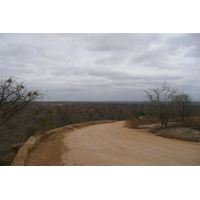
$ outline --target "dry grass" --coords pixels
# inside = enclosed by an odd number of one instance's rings
[[[148,132],[151,133],[155,133],[163,129],[161,126],[153,126],[155,127],[148,128]]]
[[[44,134],[46,132],[43,130],[37,130],[34,135],[34,136],[38,137],[40,135]]]
[[[137,118],[129,120],[126,121],[125,126],[131,128],[135,129],[142,125],[150,124],[154,124],[156,125],[152,125],[152,127],[148,127],[148,132],[156,134],[158,136],[164,137],[167,138],[176,139],[185,141],[196,142],[200,142],[200,116],[192,116],[194,117],[190,117],[186,118],[184,122],[177,122],[169,123],[169,128],[164,128],[159,125],[157,125],[154,123],[158,123],[159,121],[158,119],[154,118],[149,118],[139,119]]]
[[[194,116],[186,118],[184,122],[178,122],[173,125],[173,127],[187,127],[195,129],[199,129],[200,131],[200,116]]]
[[[12,152],[5,157],[6,158],[0,157],[0,166],[9,166],[12,162],[14,159],[16,155],[16,153],[17,152],[13,151]]]
[[[185,141],[196,142],[200,142],[200,133],[199,131],[195,131],[191,129],[187,128],[187,129],[182,128],[178,128],[172,129],[174,128],[170,129],[169,129],[158,131],[156,135],[161,136],[167,138],[176,139]]]
[[[100,120],[98,121],[94,121],[79,123],[75,124],[71,124],[68,126],[73,127],[77,129],[80,128],[87,126],[100,124],[111,123],[117,121],[115,120]]]
[[[149,124],[159,123],[158,122],[160,121],[156,118],[145,118],[141,119],[137,118],[133,118],[133,119],[126,120],[125,125],[126,127],[134,129],[138,128],[138,126]]]

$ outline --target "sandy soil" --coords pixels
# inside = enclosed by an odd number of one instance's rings
[[[49,165],[53,166],[57,165],[72,166],[147,166],[155,165],[160,166],[183,166],[200,165],[200,143],[175,140],[159,137],[147,132],[146,130],[136,129],[130,129],[123,127],[125,121],[115,122],[116,123],[103,124],[86,127],[73,131],[67,131],[58,135],[54,134],[50,136],[38,145],[38,147],[31,152],[28,160],[27,165]]]
[[[63,166],[63,164],[61,156],[61,150],[66,152],[68,151],[67,147],[65,148],[63,141],[64,137],[72,131],[69,130],[62,133],[54,134],[53,134],[41,141],[29,154],[26,162],[26,166]]]

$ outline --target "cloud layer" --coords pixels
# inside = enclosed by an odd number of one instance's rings
[[[144,34],[0,34],[0,67],[1,77],[5,78],[10,76],[14,76],[25,80],[29,88],[44,91],[48,91],[48,97],[44,100],[55,101],[119,101],[132,101],[143,100],[144,96],[144,90],[150,87],[161,86],[166,79],[168,85],[179,88],[186,92],[190,93],[194,100],[200,100],[200,34],[149,34]]]

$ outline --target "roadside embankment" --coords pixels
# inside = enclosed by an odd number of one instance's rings
[[[57,134],[59,134],[67,131],[68,130],[74,130],[82,128],[87,126],[99,124],[102,124],[114,122],[117,120],[102,120],[100,121],[96,121],[86,122],[82,123],[72,124],[68,126],[62,127],[48,131],[45,132],[39,135],[35,134],[35,135],[30,137],[23,145],[19,150],[12,163],[11,166],[25,166],[29,154],[39,143],[49,136],[56,133]]]
[[[24,144],[19,150],[16,156],[11,165],[12,166],[23,166],[25,165],[28,154],[30,153],[38,143],[50,135],[56,133],[60,133],[66,130],[65,126],[60,128],[54,129],[46,132],[38,136],[31,136]]]

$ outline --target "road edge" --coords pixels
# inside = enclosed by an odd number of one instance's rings
[[[65,127],[62,127],[48,131],[45,132],[45,133],[38,136],[31,136],[24,144],[19,150],[12,163],[10,166],[25,166],[28,155],[41,141],[50,135],[56,133],[60,133],[67,130],[67,128]]]
[[[31,136],[23,145],[19,150],[16,155],[13,161],[10,166],[25,166],[28,155],[41,141],[52,134],[56,133],[60,133],[69,130],[76,130],[76,128],[82,128],[87,126],[100,124],[116,122],[116,120],[99,120],[101,121],[96,121],[86,122],[82,123],[72,124],[68,126],[57,128],[46,132],[38,136]]]

